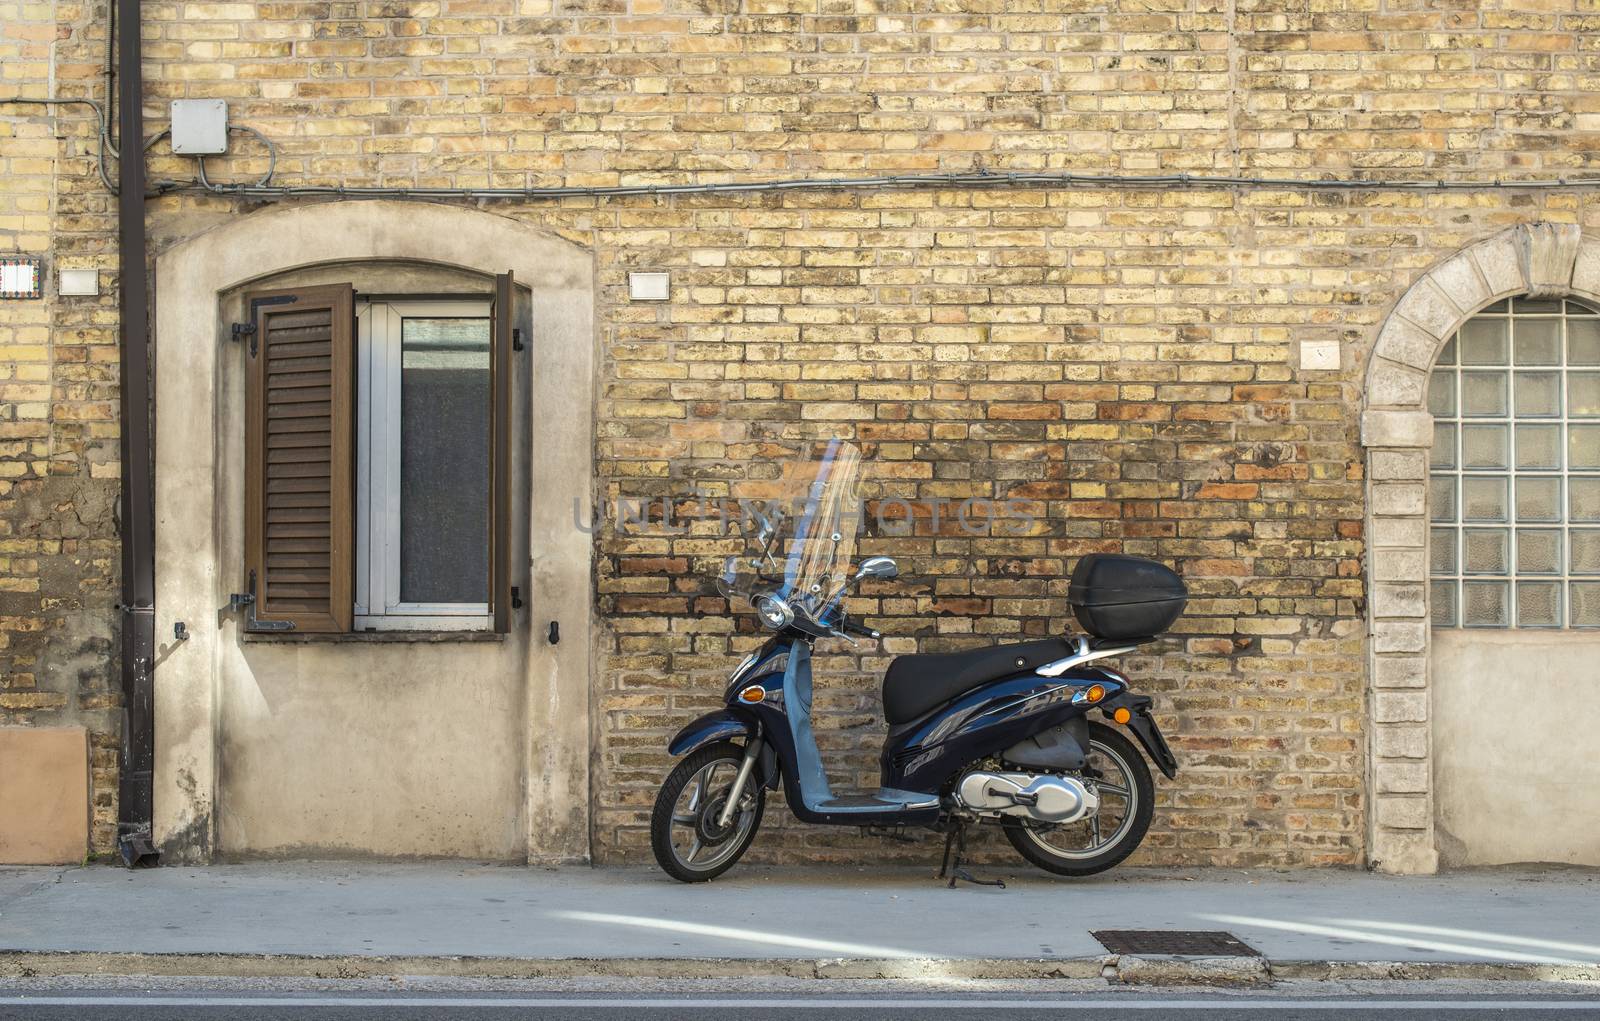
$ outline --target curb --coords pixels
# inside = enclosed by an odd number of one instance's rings
[[[559,978],[808,978],[838,980],[863,979],[1089,979],[1101,977],[1107,958],[1039,959],[588,958],[521,958],[454,956],[378,956],[242,954],[184,954],[29,951],[0,951],[0,978],[18,978],[125,975],[254,978],[375,978],[409,976],[524,979]]]
[[[373,978],[421,976],[494,979],[649,978],[703,979],[740,978],[1045,980],[1102,978],[1111,983],[1130,985],[1262,986],[1278,980],[1339,982],[1373,980],[1441,981],[1600,982],[1600,966],[1478,962],[1373,962],[1269,961],[1261,957],[1191,958],[1117,956],[1052,959],[551,958],[238,954],[173,954],[105,952],[0,951],[0,979],[127,975],[238,978]]]

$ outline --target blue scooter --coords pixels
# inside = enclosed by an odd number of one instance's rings
[[[843,601],[861,582],[894,580],[899,568],[889,557],[869,557],[846,576],[839,567],[852,549],[857,453],[835,440],[816,464],[780,577],[760,569],[779,566],[772,554],[776,529],[763,517],[758,557],[731,560],[717,586],[732,604],[747,602],[771,637],[732,671],[721,709],[687,725],[670,741],[669,752],[682,758],[664,782],[652,812],[651,835],[656,861],[676,880],[695,883],[713,879],[737,863],[756,837],[769,791],[782,787],[789,810],[804,823],[856,826],[885,835],[920,826],[947,834],[943,874],[977,883],[962,862],[967,827],[997,821],[1022,857],[1050,873],[1081,877],[1110,869],[1137,849],[1151,821],[1155,788],[1145,759],[1116,724],[1127,730],[1166,777],[1175,777],[1177,762],[1151,715],[1151,699],[1131,692],[1127,679],[1101,661],[1130,652],[1166,631],[1182,612],[1187,592],[1176,574],[1158,563],[1134,557],[1093,553],[1078,560],[1068,592],[1075,617],[1089,634],[893,659],[882,682],[882,699],[888,732],[880,759],[881,787],[866,792],[832,789],[812,731],[812,649],[818,639],[880,639],[881,634],[849,617]]]

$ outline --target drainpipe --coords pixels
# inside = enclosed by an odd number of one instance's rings
[[[119,75],[122,93],[118,119],[120,140],[134,140],[119,161],[120,393],[121,519],[122,534],[121,675],[124,709],[119,778],[118,851],[128,867],[156,865],[159,855],[152,841],[154,732],[152,667],[154,646],[153,468],[152,464],[148,285],[146,263],[144,139],[140,0],[116,0],[115,19],[120,29]]]

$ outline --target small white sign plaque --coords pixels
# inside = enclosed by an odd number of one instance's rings
[[[18,300],[27,299],[37,299],[42,297],[42,277],[41,262],[38,258],[24,257],[0,258],[0,299]]]
[[[1300,341],[1300,369],[1305,370],[1338,370],[1341,366],[1341,352],[1339,340],[1334,339],[1317,339]]]
[[[638,301],[667,301],[670,295],[670,280],[668,272],[631,272],[628,274],[630,299]]]

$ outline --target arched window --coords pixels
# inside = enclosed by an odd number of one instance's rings
[[[1498,302],[1467,321],[1441,353],[1430,380],[1428,399],[1436,429],[1430,457],[1430,559],[1432,624],[1437,627],[1500,628],[1600,628],[1600,312],[1573,300],[1517,298]]]

